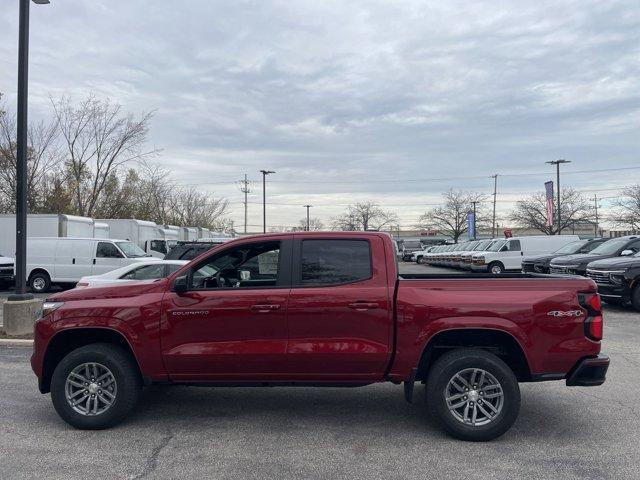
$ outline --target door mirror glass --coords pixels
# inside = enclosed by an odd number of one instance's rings
[[[633,255],[634,253],[634,251],[630,249],[626,249],[622,251],[620,255],[622,256],[626,256]]]
[[[239,270],[239,277],[240,281],[247,281],[251,279],[251,271],[249,270]]]
[[[186,293],[188,290],[188,279],[186,275],[185,276],[181,276],[175,279],[173,286],[173,292],[174,292],[179,295]]]

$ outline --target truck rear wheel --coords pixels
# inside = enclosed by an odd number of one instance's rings
[[[477,349],[458,349],[447,353],[438,359],[429,372],[426,385],[427,401],[430,412],[450,435],[465,441],[486,441],[494,439],[505,433],[513,424],[518,416],[520,405],[520,392],[517,380],[511,369],[498,357],[488,352]]]
[[[51,396],[54,407],[63,420],[76,428],[93,430],[109,428],[121,422],[137,403],[141,386],[140,376],[136,364],[128,353],[116,345],[99,343],[84,346],[74,350],[65,356],[55,368],[51,382]]]

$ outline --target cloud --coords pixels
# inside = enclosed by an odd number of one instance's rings
[[[491,190],[491,179],[462,178],[458,181],[408,182],[403,180],[479,176],[500,173],[545,171],[544,161],[561,157],[574,160],[567,170],[587,170],[609,165],[637,165],[640,82],[640,8],[636,1],[446,2],[388,1],[236,1],[145,2],[64,0],[43,7],[32,5],[31,82],[31,116],[46,116],[50,110],[48,96],[66,94],[79,98],[91,91],[121,104],[133,112],[155,110],[150,141],[164,152],[158,161],[173,169],[175,178],[184,182],[215,182],[201,186],[240,201],[240,194],[231,181],[247,173],[257,181],[260,167],[279,171],[270,180],[270,193],[289,205],[272,211],[273,222],[293,225],[301,214],[294,205],[313,200],[332,205],[368,198],[394,206],[408,222],[448,187]],[[0,13],[0,89],[11,103],[15,100],[17,44],[17,9],[14,3]],[[506,200],[510,193],[539,190],[543,177],[505,177],[501,184]],[[567,177],[576,188],[594,189],[588,174]],[[314,210],[325,219],[338,213],[342,207],[327,205]],[[631,180],[631,175],[606,184],[615,187]],[[256,207],[250,223],[258,223],[260,211]],[[373,181],[383,179],[401,180],[391,183]]]

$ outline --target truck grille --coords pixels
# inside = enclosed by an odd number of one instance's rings
[[[587,271],[587,276],[595,281],[596,283],[601,284],[610,284],[609,278],[609,274],[608,273],[590,270]]]
[[[551,266],[550,269],[550,273],[555,274],[564,274],[568,273],[568,269],[565,267]]]
[[[13,274],[13,266],[9,266],[11,267],[0,267],[0,274],[5,275]]]

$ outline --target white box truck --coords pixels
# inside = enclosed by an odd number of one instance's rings
[[[212,233],[210,229],[203,227],[196,227],[197,239],[208,239],[213,237]]]
[[[99,275],[139,261],[147,261],[151,259],[142,249],[132,242],[124,240],[85,238],[71,238],[40,237],[27,239],[27,249],[26,270],[27,282],[33,293],[41,293],[49,291],[50,287],[55,284],[72,286],[79,281],[81,277],[91,275]]]
[[[182,241],[196,241],[198,238],[197,228],[195,227],[180,227],[179,234],[179,240]]]
[[[161,229],[155,222],[133,219],[98,219],[97,222],[109,225],[110,231],[110,238],[128,240],[136,244],[149,255],[159,258],[163,258],[168,251],[164,234]]]
[[[108,224],[101,222],[94,222],[94,238],[102,238],[106,239],[110,238],[110,228]]]
[[[39,237],[80,238],[92,238],[94,235],[94,222],[92,218],[62,214],[32,214],[27,216],[27,238]],[[16,245],[16,219],[15,215],[6,215],[0,215],[0,252],[5,255],[11,257],[15,257]]]

